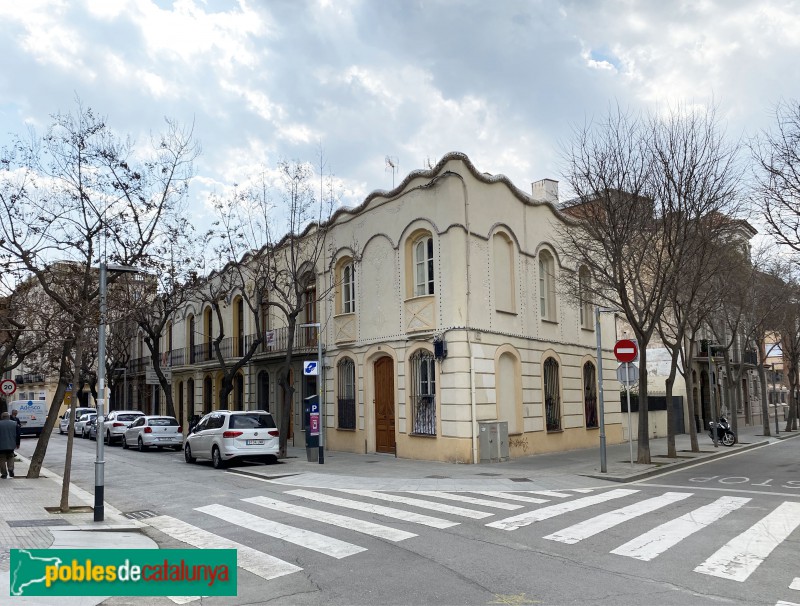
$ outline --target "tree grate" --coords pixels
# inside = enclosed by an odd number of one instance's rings
[[[155,517],[161,515],[151,510],[140,510],[138,511],[128,512],[123,514],[123,516],[129,519],[139,520],[144,519]]]

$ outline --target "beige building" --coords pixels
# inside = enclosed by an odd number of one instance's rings
[[[479,172],[464,154],[450,153],[432,169],[412,172],[395,190],[372,192],[358,208],[339,210],[331,219],[323,258],[316,269],[316,289],[308,293],[312,302],[318,293],[327,293],[308,306],[301,322],[321,322],[324,349],[323,400],[325,442],[330,450],[395,453],[397,457],[469,463],[481,460],[481,433],[491,421],[506,422],[511,457],[599,445],[597,354],[593,309],[563,295],[559,286],[565,275],[577,276],[581,268],[565,267],[559,258],[555,226],[567,220],[556,208],[557,182],[546,180],[534,184],[531,195],[518,189],[504,177]],[[190,415],[218,408],[219,372],[208,348],[216,319],[198,302],[179,313],[163,338],[164,360],[171,366],[175,407],[185,424]],[[236,379],[229,407],[278,409],[277,373],[286,332],[278,317],[265,317],[267,341]],[[613,318],[603,317],[603,375],[607,401],[605,425],[609,444],[623,440],[613,349],[615,338]],[[291,438],[298,446],[303,444],[302,398],[318,391],[316,377],[303,376],[302,361],[316,359],[317,331],[301,329],[293,378],[296,387]],[[235,359],[253,329],[239,299],[232,297],[225,322],[230,341],[225,353]],[[132,390],[144,389],[143,374],[147,350],[138,342],[129,374]]]

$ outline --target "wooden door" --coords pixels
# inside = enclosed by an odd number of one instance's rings
[[[380,357],[374,364],[375,396],[374,402],[376,425],[376,451],[383,453],[396,453],[395,434],[394,372],[393,361],[390,357]]]

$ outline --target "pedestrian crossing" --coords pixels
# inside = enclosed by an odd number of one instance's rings
[[[424,533],[449,530],[466,523],[504,532],[524,531],[526,539],[550,541],[568,546],[599,539],[600,535],[613,537],[615,543],[608,556],[650,562],[689,543],[693,536],[726,519],[725,536],[706,533],[703,540],[715,542],[693,563],[687,562],[687,571],[743,583],[785,542],[798,538],[793,535],[800,525],[800,502],[785,501],[765,509],[744,506],[753,503],[754,497],[722,496],[712,502],[691,492],[644,493],[641,489],[530,491],[381,491],[329,488],[314,490],[300,488],[223,503],[213,503],[195,508],[199,527],[163,514],[142,521],[172,538],[198,548],[237,548],[240,568],[269,581],[303,570],[304,558],[291,551],[290,562],[278,557],[292,546],[301,552],[336,560],[359,556],[373,547],[368,541],[382,541],[392,544],[419,539]],[[235,527],[262,537],[248,545],[225,537],[235,533]],[[790,590],[800,590],[800,577],[786,580]],[[199,526],[214,527],[215,533]]]

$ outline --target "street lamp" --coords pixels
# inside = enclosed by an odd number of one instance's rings
[[[617,312],[619,310],[612,308],[602,308],[596,305],[595,310],[596,340],[598,368],[598,389],[599,411],[600,451],[601,473],[607,473],[606,433],[605,432],[604,407],[603,374],[602,359],[602,341],[600,319],[600,314]]]
[[[779,435],[778,405],[779,398],[776,389],[776,383],[775,364],[771,362],[771,370],[772,376],[773,390],[772,397],[775,409],[775,428],[776,436]]]
[[[320,424],[321,422],[319,441],[319,453],[318,460],[319,464],[324,464],[324,446],[325,424],[324,394],[323,377],[324,370],[322,350],[322,344],[321,323],[317,322],[300,324],[297,327],[306,328],[317,328],[318,364],[317,363],[318,374],[317,387],[320,403]]]
[[[104,444],[102,427],[104,422],[105,388],[106,342],[107,290],[107,271],[136,273],[140,271],[135,268],[124,266],[107,266],[106,261],[101,261],[99,271],[100,321],[99,325],[98,354],[98,388],[96,426],[97,428],[95,474],[94,522],[100,522],[104,521]]]

